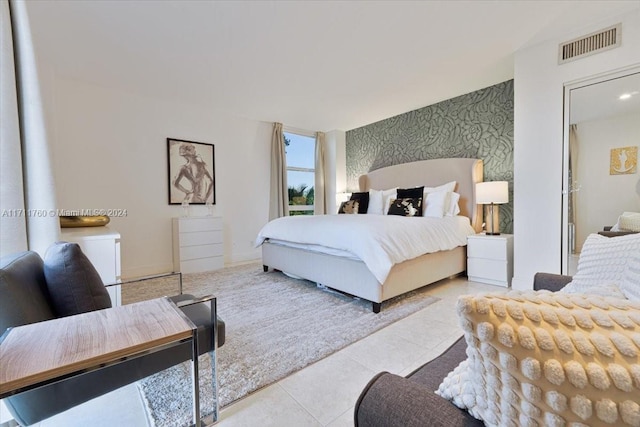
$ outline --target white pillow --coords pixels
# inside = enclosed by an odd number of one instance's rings
[[[425,186],[423,190],[423,216],[428,216],[424,214],[426,203],[425,202],[429,193],[444,191],[447,192],[453,192],[457,183],[455,180],[450,182],[446,183],[436,187],[429,187]]]
[[[611,229],[614,231],[629,231],[640,232],[640,213],[632,212],[624,212],[618,219],[616,226],[616,230]]]
[[[597,234],[590,234],[584,243],[579,257],[577,271],[572,280],[573,287],[579,288],[586,293],[590,287],[596,287],[613,284],[617,286],[624,292],[623,283],[626,273],[627,264],[631,257],[638,257],[640,253],[640,234],[632,234],[610,238]]]
[[[450,200],[450,196],[451,192],[445,191],[439,191],[435,192],[431,192],[427,193],[426,198],[423,203],[424,205],[423,212],[423,216],[428,217],[434,217],[441,218],[444,216],[445,212],[449,210]]]
[[[627,264],[625,274],[620,287],[622,292],[626,298],[636,301],[640,301],[640,251],[636,251],[636,253],[630,254]]]
[[[461,195],[455,192],[450,192],[449,195],[449,206],[448,210],[445,211],[445,215],[448,216],[455,216],[459,214],[460,212],[459,204],[458,203]]]
[[[382,215],[387,213],[388,207],[385,211],[385,205],[387,197],[392,194],[395,199],[397,191],[397,186],[396,188],[385,190],[381,190],[369,189],[369,203],[367,211],[367,214],[373,214]]]

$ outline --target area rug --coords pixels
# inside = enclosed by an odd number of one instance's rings
[[[315,283],[288,277],[278,272],[263,273],[261,264],[252,263],[207,273],[187,274],[183,276],[183,292],[200,296],[213,293],[217,298],[218,315],[226,322],[226,342],[217,352],[217,360],[219,404],[223,407],[345,347],[396,321],[405,317],[435,302],[437,298],[427,295],[428,288],[417,290],[383,303],[381,313],[371,312],[371,303],[319,287]],[[147,404],[152,422],[158,427],[188,425],[191,417],[191,380],[189,364],[183,364],[150,377],[140,382],[139,387]],[[123,301],[128,302],[174,292],[178,285],[174,277],[123,289]],[[211,413],[211,373],[210,360],[207,355],[200,357],[201,384],[210,384],[201,389],[203,414]]]

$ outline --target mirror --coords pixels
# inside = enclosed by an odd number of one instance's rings
[[[614,226],[623,212],[640,212],[640,170],[638,163],[640,140],[640,68],[634,69],[565,87],[564,165],[563,176],[563,247],[562,274],[575,274],[578,258],[582,245],[589,234],[604,231],[605,227]]]

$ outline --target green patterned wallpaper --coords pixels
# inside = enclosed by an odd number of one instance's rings
[[[513,166],[514,100],[513,79],[496,85],[358,128],[346,132],[346,160],[347,188],[352,191],[358,188],[358,178],[361,174],[387,166],[421,160],[452,157],[477,158],[484,160],[484,181],[509,181],[509,204],[500,205],[500,228],[502,232],[511,233],[513,229]]]

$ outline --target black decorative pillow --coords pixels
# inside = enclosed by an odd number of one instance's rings
[[[350,200],[348,201],[342,202],[339,208],[338,213],[339,214],[358,214],[359,212],[359,202],[356,200]]]
[[[44,258],[44,274],[54,310],[59,317],[67,316],[112,307],[111,299],[97,271],[90,261],[82,251],[77,243],[57,242],[48,248]]]
[[[412,216],[421,216],[422,208],[422,197],[417,197],[415,198],[398,198],[392,201],[388,211],[388,215],[394,215],[411,217]]]
[[[397,199],[405,199],[409,198],[416,199],[420,198],[421,200],[424,196],[423,191],[424,193],[424,186],[420,186],[422,187],[408,188],[407,189],[399,188],[397,190]],[[410,216],[424,216],[421,209],[420,212],[415,215]]]
[[[369,203],[369,192],[356,192],[351,194],[350,200],[356,200],[359,202],[358,213],[361,214],[366,214],[368,209]]]

